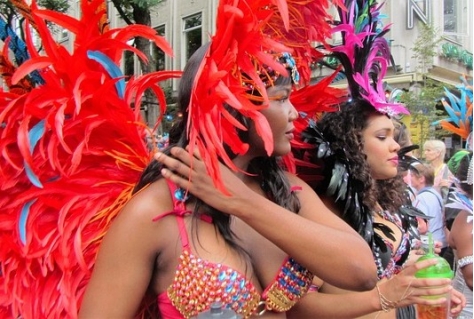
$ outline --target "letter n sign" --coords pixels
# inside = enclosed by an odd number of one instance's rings
[[[431,23],[431,0],[407,0],[407,29],[413,29],[414,25],[414,16],[416,15],[420,21],[421,21],[425,24]],[[420,6],[421,3],[421,8]]]

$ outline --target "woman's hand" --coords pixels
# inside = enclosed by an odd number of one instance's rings
[[[249,201],[254,196],[260,196],[253,191],[233,172],[228,168],[222,164],[219,165],[221,175],[221,179],[228,194],[225,194],[215,187],[212,179],[207,172],[204,164],[197,151],[192,155],[185,149],[178,147],[172,147],[171,152],[174,158],[166,155],[160,152],[155,153],[154,158],[166,167],[162,169],[161,173],[165,178],[170,180],[182,188],[188,191],[196,197],[202,200],[212,207],[223,212],[230,214],[238,215],[237,209],[242,201]]]
[[[409,265],[396,275],[389,280],[382,281],[379,285],[380,293],[388,300],[398,307],[402,307],[414,304],[437,305],[446,302],[446,298],[444,297],[429,299],[425,296],[442,296],[448,293],[452,290],[450,279],[438,278],[433,279],[421,278],[416,278],[415,273],[419,270],[430,266],[436,264],[437,260],[425,260],[423,261],[414,263]]]
[[[466,299],[464,295],[460,292],[454,289],[453,289],[451,293],[450,308],[451,306],[450,311],[453,318],[456,318],[460,313],[466,305]]]

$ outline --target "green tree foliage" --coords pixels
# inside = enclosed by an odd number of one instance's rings
[[[433,138],[440,138],[447,135],[447,132],[431,125],[433,122],[445,117],[446,114],[440,100],[444,97],[444,89],[447,85],[443,83],[430,79],[427,75],[433,63],[433,57],[438,54],[437,47],[441,40],[436,29],[432,25],[419,23],[419,27],[420,33],[414,43],[412,50],[413,56],[417,61],[416,71],[420,74],[421,81],[412,85],[409,91],[402,94],[400,99],[408,108],[412,117],[412,121],[417,123],[421,127],[419,144],[422,146],[425,140]]]
[[[400,101],[405,104],[408,108],[412,117],[412,121],[418,123],[421,127],[420,138],[419,142],[422,146],[425,140],[434,138],[439,139],[450,134],[446,131],[432,125],[431,123],[446,117],[446,113],[441,103],[441,101],[444,96],[444,88],[452,89],[453,87],[428,78],[424,75],[425,79],[423,82],[413,85],[410,91],[403,93],[400,98]]]
[[[165,0],[111,0],[121,18],[128,24],[139,24],[151,26],[151,13],[152,9]],[[149,63],[140,62],[140,66],[143,74],[145,74],[156,70],[156,61],[154,61],[154,57],[150,54],[149,45],[149,40],[138,37],[135,41],[134,45],[147,56]]]
[[[418,27],[420,31],[419,35],[415,41],[412,49],[413,53],[412,58],[415,58],[417,60],[417,64],[416,68],[418,72],[422,73],[426,73],[432,65],[433,61],[433,57],[438,55],[437,49],[438,45],[442,39],[439,35],[439,31],[433,25],[429,24],[419,23]]]

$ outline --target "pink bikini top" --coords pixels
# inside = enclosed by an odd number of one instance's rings
[[[270,286],[265,289],[261,296],[251,282],[247,280],[243,274],[223,264],[209,262],[196,256],[191,251],[183,216],[192,212],[185,209],[185,201],[182,190],[177,188],[173,183],[168,182],[174,203],[174,210],[164,214],[154,219],[154,222],[170,214],[176,215],[182,246],[182,252],[173,282],[166,291],[158,295],[157,299],[161,317],[167,319],[189,318],[209,309],[212,303],[221,302],[225,308],[229,308],[246,318],[256,314],[258,310],[267,311],[284,312],[290,309],[308,290],[314,277],[310,272],[291,258],[286,258],[279,272]],[[203,216],[203,221],[212,222],[209,217]]]

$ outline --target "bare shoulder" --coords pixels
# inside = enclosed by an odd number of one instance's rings
[[[450,236],[452,236],[456,243],[457,242],[462,242],[466,240],[469,236],[472,240],[472,236],[473,222],[468,220],[469,217],[472,216],[469,212],[463,210],[459,212],[459,213],[456,217],[453,223],[451,231]]]
[[[106,234],[110,236],[115,235],[126,234],[130,237],[135,235],[144,239],[148,237],[160,242],[160,234],[165,234],[166,222],[156,222],[155,220],[161,215],[173,209],[173,204],[168,185],[164,179],[155,182],[142,189],[131,198],[123,208],[113,222],[110,229]]]
[[[135,194],[124,207],[121,214],[130,216],[130,218],[135,218],[149,220],[159,216],[164,213],[170,211],[173,207],[172,199],[169,187],[164,179],[159,180],[150,184]]]

